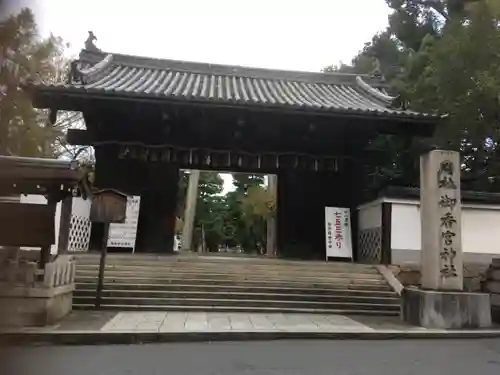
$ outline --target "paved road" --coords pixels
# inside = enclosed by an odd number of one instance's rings
[[[286,341],[264,342],[157,344],[123,346],[49,347],[40,347],[0,349],[0,375],[30,375],[34,374],[67,375],[156,375],[162,374],[191,375],[295,375],[303,374],[369,375],[438,375],[496,375],[500,374],[500,340],[449,340],[417,341],[395,340],[391,341]]]

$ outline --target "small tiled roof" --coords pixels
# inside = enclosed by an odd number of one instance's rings
[[[54,185],[78,186],[86,197],[89,183],[87,179],[87,173],[78,161],[55,159],[8,156],[0,155],[0,193],[8,192],[9,194],[14,192],[23,193],[40,193],[45,186]]]
[[[159,98],[173,101],[267,107],[320,112],[339,112],[357,114],[374,114],[406,118],[421,118],[430,116],[413,112],[394,109],[392,105],[394,99],[373,84],[378,82],[369,77],[347,74],[296,72],[199,63],[148,58],[116,54],[109,54],[84,50],[75,65],[72,84],[56,86],[60,89],[108,95]]]

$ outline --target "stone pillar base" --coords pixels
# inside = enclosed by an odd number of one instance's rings
[[[50,288],[18,286],[6,286],[0,284],[0,327],[6,327],[10,328],[19,327],[42,326],[51,325],[59,321],[72,311],[72,300],[74,284]]]
[[[421,326],[426,328],[447,329],[484,328],[490,327],[492,323],[491,312],[490,295],[483,293],[455,292],[434,291],[430,290],[412,289],[408,288],[403,290],[401,303],[401,314],[404,321],[413,325]]]

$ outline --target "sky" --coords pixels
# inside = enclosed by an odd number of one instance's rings
[[[389,10],[384,0],[178,0],[11,0],[15,7],[30,6],[34,12],[41,34],[47,37],[51,33],[62,38],[70,44],[69,54],[75,57],[83,46],[90,30],[98,37],[96,44],[102,51],[162,58],[288,70],[319,71],[326,66],[343,62],[348,63],[372,36],[386,27]]]

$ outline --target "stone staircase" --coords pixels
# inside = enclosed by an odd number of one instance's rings
[[[399,315],[399,297],[390,287],[374,266],[360,264],[289,261],[273,259],[187,255],[165,256],[141,255],[113,255],[108,255],[102,304],[104,309],[129,310],[169,310],[202,311],[288,312],[387,315]],[[77,255],[76,288],[73,302],[75,308],[93,308],[98,274],[99,255],[95,254]]]

